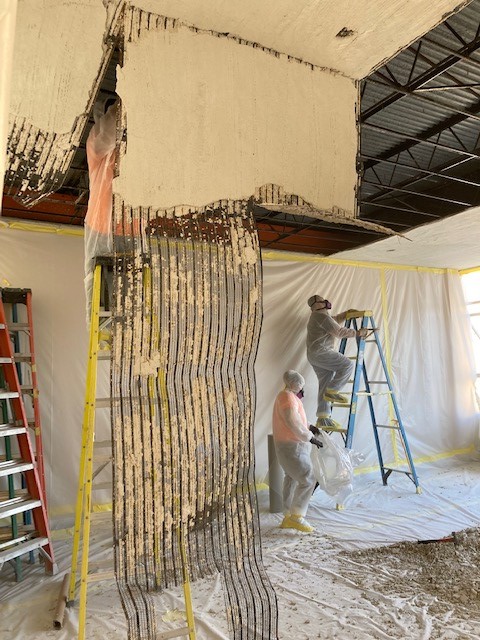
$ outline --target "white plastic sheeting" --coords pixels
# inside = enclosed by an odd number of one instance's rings
[[[385,351],[391,354],[392,379],[412,454],[417,459],[471,447],[475,442],[478,419],[474,399],[475,371],[468,318],[459,275],[442,271],[373,268],[309,261],[291,261],[285,255],[285,260],[264,259],[264,319],[257,363],[258,402],[256,419],[257,453],[257,474],[261,475],[266,466],[266,448],[263,444],[270,417],[272,400],[282,385],[281,377],[284,370],[292,368],[300,372],[306,379],[304,403],[309,420],[315,421],[316,378],[305,356],[305,330],[310,312],[306,300],[314,293],[332,300],[332,314],[349,308],[372,309]],[[360,468],[375,465],[377,461],[366,398],[359,403],[353,448],[366,456]],[[366,357],[370,379],[379,380],[380,362],[376,354],[367,352]],[[378,422],[385,424],[389,417],[387,401],[376,400]],[[382,438],[389,462],[395,459],[389,433],[383,433]],[[339,407],[333,416],[346,424],[347,412]],[[355,351],[352,339],[347,353],[353,355]],[[397,451],[397,462],[403,458],[402,451]],[[385,328],[389,339],[385,342]]]
[[[413,455],[418,461],[470,448],[475,442],[477,416],[473,399],[475,375],[468,322],[460,281],[457,275],[440,272],[369,268],[310,261],[296,262],[286,258],[271,260],[266,253],[263,265],[264,281],[264,316],[256,369],[257,378],[256,447],[256,476],[261,481],[268,473],[267,436],[270,432],[273,401],[282,384],[282,374],[287,368],[297,369],[306,379],[305,407],[308,417],[313,421],[315,413],[316,379],[305,356],[305,329],[309,311],[306,301],[314,292],[327,296],[338,310],[351,307],[373,309],[383,339],[385,326],[382,304],[382,273],[385,277],[384,297],[388,323],[393,378]],[[16,230],[0,226],[0,282],[2,286],[29,287],[33,292],[33,307],[47,482],[51,513],[71,512],[75,501],[80,450],[88,337],[84,320],[85,298],[83,287],[83,237]],[[365,400],[360,409],[353,447],[367,456],[360,470],[377,463]],[[100,440],[109,438],[109,421],[99,416],[98,436]],[[100,396],[108,395],[108,373],[100,373]],[[107,494],[96,496],[98,502],[110,501]],[[50,229],[54,227],[27,225],[27,228]]]
[[[478,639],[480,620],[477,601],[470,596],[471,584],[464,581],[455,586],[470,600],[468,609],[437,601],[428,590],[424,592],[412,585],[401,557],[396,557],[397,583],[393,591],[383,589],[381,580],[387,571],[373,562],[355,562],[347,574],[340,552],[393,543],[400,541],[439,538],[468,527],[480,526],[480,483],[479,458],[461,456],[423,467],[421,476],[423,493],[417,496],[412,485],[405,477],[383,488],[377,473],[355,478],[355,492],[347,499],[345,511],[336,511],[334,500],[317,490],[312,498],[307,517],[317,530],[309,536],[278,528],[283,515],[268,513],[268,492],[260,491],[263,557],[279,601],[279,639],[303,640],[319,638],[326,640],[387,640],[391,638],[406,640],[427,640]],[[55,547],[61,573],[53,578],[45,576],[41,567],[26,567],[24,582],[14,583],[13,569],[5,566],[0,583],[0,637],[27,640],[70,640],[75,637],[78,624],[78,607],[67,609],[63,630],[52,630],[52,619],[62,580],[62,572],[69,569],[71,546],[71,532],[57,532]],[[89,640],[124,640],[127,636],[126,624],[114,580],[89,584],[86,634]],[[225,640],[229,639],[220,580],[197,581],[191,585],[197,636],[198,640]],[[181,589],[174,589],[154,597],[159,618],[184,611],[185,607]],[[92,540],[93,562],[104,562],[111,553],[111,539],[105,526]],[[162,630],[183,625],[181,621],[158,624]],[[460,549],[456,554],[457,573],[464,561]],[[368,577],[374,586],[366,590],[362,583]],[[415,577],[421,579],[420,567],[414,567]],[[438,585],[429,585],[434,588],[442,585],[442,575],[438,575]],[[428,575],[422,579],[427,585]]]

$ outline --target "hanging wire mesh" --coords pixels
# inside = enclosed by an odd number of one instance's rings
[[[249,202],[225,200],[196,210],[179,207],[161,211],[148,208],[131,208],[115,197],[115,312],[112,371],[112,420],[114,451],[114,535],[116,576],[132,640],[154,639],[156,632],[155,612],[150,593],[184,583],[186,572],[191,581],[219,572],[223,576],[227,615],[232,638],[246,640],[277,638],[277,607],[275,594],[263,567],[254,474],[253,424],[255,403],[254,367],[261,322],[261,272],[258,241]]]

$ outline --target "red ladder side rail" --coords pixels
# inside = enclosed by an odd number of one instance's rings
[[[34,468],[24,472],[25,479],[28,491],[31,497],[40,501],[41,505],[32,510],[35,527],[41,537],[48,538],[48,543],[43,547],[48,557],[45,558],[45,568],[48,573],[53,573],[55,569],[54,556],[44,498],[36,465],[34,453],[28,432],[28,421],[23,402],[22,393],[14,360],[14,355],[7,324],[3,302],[0,297],[0,354],[11,360],[11,364],[3,364],[5,380],[10,391],[17,393],[17,397],[10,400],[15,420],[21,422],[26,429],[25,433],[17,434],[18,447],[23,460],[34,464]]]
[[[32,313],[32,295],[31,291],[26,291],[26,300],[27,320],[29,327],[29,339],[30,361],[33,391],[33,396],[32,401],[33,405],[34,417],[35,448],[38,473],[41,487],[43,491],[45,506],[47,502],[45,479],[43,449],[41,433],[41,424],[38,387],[36,366],[34,346],[33,318]]]

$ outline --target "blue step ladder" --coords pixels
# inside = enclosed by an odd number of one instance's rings
[[[408,443],[381,343],[378,336],[378,330],[374,320],[372,311],[364,311],[346,312],[345,327],[355,329],[366,328],[368,332],[366,338],[357,338],[357,355],[352,357],[355,361],[353,384],[351,395],[351,402],[347,404],[334,403],[334,407],[349,408],[348,427],[341,430],[345,443],[346,448],[351,449],[353,441],[359,397],[367,397],[383,485],[387,485],[388,479],[392,473],[398,473],[405,474],[414,484],[418,494],[421,490]],[[379,430],[390,430],[396,442],[400,441],[405,454],[405,463],[399,463],[407,467],[407,471],[384,463],[384,458]],[[367,344],[375,345],[380,358],[384,379],[380,380],[371,380],[368,375],[365,354]],[[373,400],[375,396],[385,396],[390,403],[390,424],[381,424],[377,422]],[[347,339],[343,338],[340,343],[339,352],[345,355]],[[363,378],[364,389],[360,389]],[[371,348],[367,349],[370,359]],[[383,390],[375,390],[383,387]]]

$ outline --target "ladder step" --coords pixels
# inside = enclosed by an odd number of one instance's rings
[[[104,572],[100,572],[89,574],[87,576],[87,581],[88,583],[92,582],[96,582],[104,580],[111,580],[115,579],[115,572],[113,571],[106,571]]]
[[[17,557],[49,544],[48,538],[45,537],[33,538],[19,543],[15,538],[10,543],[14,546],[10,546],[6,549],[0,552],[0,567],[6,562]]]
[[[13,363],[13,362],[12,358],[6,357],[0,357],[0,364],[9,364]]]
[[[16,322],[8,323],[8,327],[9,331],[14,331],[24,329],[29,329],[30,327],[29,323]]]
[[[17,459],[13,459],[0,462],[0,476],[7,476],[26,471],[34,469],[35,465],[31,462],[29,462]]]
[[[393,392],[390,390],[382,392],[371,392],[361,391],[357,392],[357,396],[371,396],[369,397],[380,395],[391,395]]]
[[[190,627],[181,627],[177,629],[173,629],[170,631],[162,632],[156,635],[157,640],[168,640],[179,637],[184,637],[190,635],[191,631]]]
[[[109,350],[107,351],[98,351],[97,355],[97,359],[100,360],[104,361],[112,359],[111,358],[111,351]]]
[[[112,316],[112,312],[110,311],[104,311],[104,310],[99,312],[99,317],[102,318],[111,318]]]
[[[375,427],[378,428],[384,428],[389,429],[398,430],[401,428],[397,425],[390,425],[376,424]]]
[[[14,358],[15,362],[26,362],[30,361],[32,357],[32,353],[14,353]]]
[[[112,483],[111,481],[109,482],[105,482],[94,484],[92,484],[92,490],[94,491],[98,491],[112,489]]]
[[[38,499],[34,499],[27,495],[28,496],[19,496],[0,503],[0,519],[8,517],[34,509],[41,506],[42,502]]]
[[[17,392],[12,392],[3,390],[1,391],[0,392],[0,400],[9,399],[19,398],[19,393]]]
[[[7,424],[0,424],[0,437],[12,436],[17,434],[26,433],[26,429],[23,425]]]

